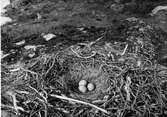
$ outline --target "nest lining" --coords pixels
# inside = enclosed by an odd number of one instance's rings
[[[67,74],[64,78],[66,85],[70,91],[71,92],[71,96],[74,98],[85,100],[87,100],[91,101],[96,100],[100,98],[103,98],[106,93],[107,95],[107,90],[109,87],[109,78],[108,74],[107,74],[103,72],[99,69],[92,67],[88,66],[90,67],[83,68],[82,66],[74,64],[72,72]],[[95,89],[92,91],[84,93],[81,93],[78,89],[78,85],[80,80],[85,80],[94,84],[95,84]]]

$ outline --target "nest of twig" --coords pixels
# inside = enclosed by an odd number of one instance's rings
[[[143,105],[154,102],[159,103],[159,102],[151,98],[151,94],[158,95],[148,90],[154,88],[161,96],[164,92],[157,89],[162,85],[161,80],[166,80],[167,69],[157,64],[155,60],[156,54],[155,47],[150,38],[150,35],[146,35],[148,29],[152,31],[153,29],[147,26],[142,22],[138,23],[138,19],[129,19],[121,26],[123,29],[121,34],[125,36],[127,33],[131,36],[126,37],[126,42],[118,41],[112,42],[106,39],[107,37],[105,33],[95,40],[87,42],[78,43],[60,50],[57,46],[51,53],[45,52],[43,48],[39,51],[38,56],[27,60],[23,56],[20,60],[13,64],[8,64],[4,62],[2,65],[2,94],[3,102],[2,108],[5,110],[11,111],[16,114],[22,116],[39,116],[43,113],[45,117],[50,116],[60,117],[58,116],[87,116],[91,115],[92,117],[97,116],[109,116],[120,115],[124,109],[133,108],[136,113],[145,113],[134,107],[138,104],[137,102],[142,96],[143,100]],[[85,80],[96,85],[93,91],[82,93],[78,90],[78,84],[80,80]],[[124,27],[128,22],[134,30]],[[154,96],[158,101],[162,97]],[[139,34],[137,27],[141,30]],[[103,40],[107,40],[105,44]],[[151,86],[159,86],[158,88]],[[129,23],[131,21],[136,23]],[[135,35],[136,32],[139,35]],[[142,89],[145,89],[144,93]]]
[[[109,80],[110,78],[108,74],[106,73],[105,73],[98,68],[94,68],[93,66],[86,66],[83,68],[82,69],[83,65],[77,65],[77,62],[73,67],[73,69],[71,70],[75,70],[70,72],[72,73],[67,74],[67,77],[64,77],[64,81],[65,81],[68,88],[71,92],[71,96],[78,99],[93,101],[94,100],[103,99],[104,95],[107,94],[108,91],[107,90],[109,87]],[[90,92],[84,93],[84,94],[79,91],[78,88],[79,81],[82,81],[80,80],[85,80],[94,84],[95,84],[95,90],[94,90]],[[79,73],[74,73],[77,71]]]

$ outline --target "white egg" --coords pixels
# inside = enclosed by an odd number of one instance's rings
[[[87,85],[87,81],[86,80],[82,80],[79,82],[79,86],[83,86]]]
[[[85,93],[87,90],[88,89],[84,86],[82,85],[81,84],[78,88],[80,92]]]
[[[94,90],[95,87],[93,83],[89,83],[87,86],[88,90],[90,91]]]

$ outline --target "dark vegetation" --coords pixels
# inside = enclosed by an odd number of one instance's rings
[[[5,117],[95,117],[167,117],[167,61],[167,36],[165,27],[155,22],[154,18],[148,15],[157,5],[166,5],[165,0],[89,0],[85,1],[65,0],[11,0],[11,4],[6,7],[7,11],[5,15],[11,17],[13,21],[2,26],[1,34],[2,38],[1,43],[2,56],[1,63],[1,109]],[[97,86],[93,92],[81,93],[78,89],[78,82],[83,79],[93,83]],[[48,39],[44,36],[50,34],[55,35]]]

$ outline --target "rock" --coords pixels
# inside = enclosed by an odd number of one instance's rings
[[[42,37],[45,38],[46,41],[48,41],[57,35],[51,34],[47,34]]]

